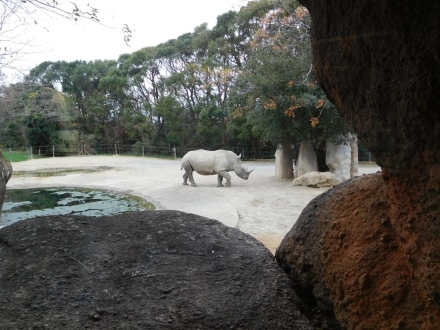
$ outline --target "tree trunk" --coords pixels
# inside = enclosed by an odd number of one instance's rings
[[[353,134],[354,135],[350,134],[350,138],[351,156],[351,160],[350,177],[351,179],[357,176],[358,176],[358,143],[357,136]]]
[[[291,144],[290,140],[286,139],[278,144],[277,150],[275,154],[275,177],[282,179],[288,179],[293,178],[293,161],[292,157]]]

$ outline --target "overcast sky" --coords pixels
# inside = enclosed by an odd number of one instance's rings
[[[46,60],[53,61],[63,60],[67,61],[82,60],[88,61],[100,59],[117,59],[122,53],[130,53],[147,46],[154,46],[188,32],[193,32],[195,27],[205,22],[212,28],[216,23],[216,17],[230,10],[237,10],[248,1],[238,0],[124,0],[76,0],[75,3],[81,8],[86,8],[88,3],[99,10],[98,17],[108,27],[91,22],[82,21],[76,24],[61,18],[42,19],[28,31],[29,37],[33,39],[33,44],[38,46],[32,48],[32,53],[21,57],[20,66],[23,70],[27,70]],[[124,42],[121,28],[126,22],[133,31],[132,39],[129,48]]]

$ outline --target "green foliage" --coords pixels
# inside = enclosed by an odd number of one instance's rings
[[[21,151],[13,150],[9,151],[5,150],[1,150],[3,155],[8,161],[13,162],[19,162],[28,160],[30,157],[29,153],[26,151]],[[37,156],[33,158],[38,158],[38,156]]]
[[[69,125],[73,120],[69,112],[69,106],[67,101],[64,96],[53,88],[31,83],[18,83],[10,86],[4,90],[3,97],[0,102],[2,127],[0,134],[3,143],[11,147],[20,147],[33,145],[44,146],[57,143],[56,132],[57,130]]]
[[[24,121],[27,127],[26,134],[28,145],[33,146],[44,146],[56,144],[56,137],[55,133],[56,127],[55,123],[49,118],[42,115],[36,115],[26,118]]]
[[[293,0],[274,1],[260,0],[250,2],[238,12],[230,11],[218,16],[216,25],[210,31],[206,23],[195,27],[193,33],[187,33],[153,47],[147,47],[129,54],[122,54],[117,61],[101,61],[45,62],[31,70],[26,82],[40,88],[36,95],[34,91],[14,105],[26,109],[42,102],[41,93],[43,87],[54,91],[58,89],[67,108],[71,107],[70,120],[50,120],[46,126],[49,131],[54,125],[78,129],[82,143],[110,144],[115,143],[138,145],[239,148],[250,147],[255,151],[266,143],[276,143],[288,140],[295,142],[306,140],[318,143],[348,129],[332,104],[328,102],[314,80],[309,39],[310,18],[306,10]],[[39,119],[32,122],[32,128],[24,121],[8,122],[10,142],[22,139],[24,145],[29,139],[45,142],[42,137],[52,135],[44,131]],[[39,111],[27,113],[33,115],[42,113],[41,106]]]
[[[248,59],[232,93],[230,100],[234,119],[243,122],[244,117],[252,127],[252,132],[255,136],[274,143],[289,140],[293,143],[307,140],[317,145],[335,135],[347,132],[349,129],[334,107],[325,97],[324,92],[315,84],[311,63],[311,49],[310,42],[307,36],[308,32],[309,17],[307,11],[294,1],[285,1],[282,7],[275,8],[260,19],[260,29],[254,33],[253,38],[250,42],[251,48]]]

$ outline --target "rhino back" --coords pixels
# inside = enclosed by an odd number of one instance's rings
[[[233,152],[224,150],[209,151],[205,150],[196,150],[188,153],[188,159],[193,169],[198,173],[204,175],[211,175],[215,174],[219,171],[226,170],[232,170],[237,156]]]

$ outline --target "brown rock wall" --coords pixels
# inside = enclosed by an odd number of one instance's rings
[[[319,82],[329,97],[337,106],[346,120],[351,123],[359,135],[360,140],[375,156],[380,166],[391,168],[414,168],[425,162],[432,164],[440,162],[440,113],[437,99],[440,88],[440,65],[439,60],[440,38],[440,3],[435,1],[337,1],[301,0],[309,10],[312,17],[312,42],[315,72]]]
[[[400,235],[401,228],[393,223],[390,217],[390,207],[384,182],[381,173],[357,178],[346,183],[337,186],[311,202],[302,213],[300,219],[286,236],[276,252],[276,258],[292,279],[295,289],[307,304],[307,309],[321,315],[316,319],[317,325],[333,328],[356,329],[432,329],[440,324],[439,306],[436,300],[435,282],[439,284],[438,265],[433,266],[433,257],[440,244],[423,248],[416,235],[409,235],[405,238]],[[334,312],[337,321],[331,317]]]
[[[357,179],[337,187],[310,203],[278,249],[276,257],[307,301],[325,307],[320,310],[323,324],[332,310],[342,327],[352,329],[380,329],[384,328],[421,329],[440,329],[440,115],[438,99],[440,84],[440,1],[379,1],[299,0],[309,9],[312,19],[311,33],[315,72],[319,83],[347,121],[355,128],[363,144],[372,152],[382,169],[382,175]]]

